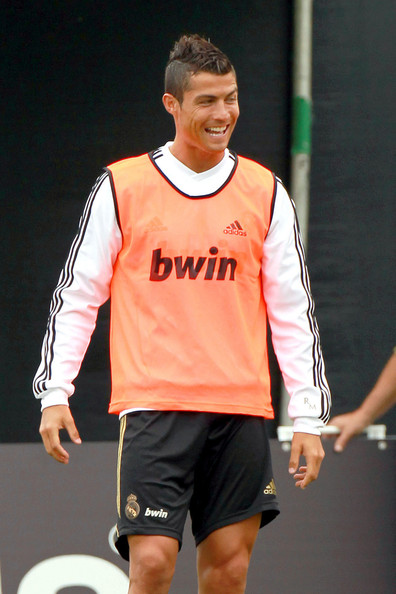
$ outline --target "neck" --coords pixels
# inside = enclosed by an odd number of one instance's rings
[[[171,154],[187,167],[197,173],[201,173],[214,167],[221,162],[224,156],[224,150],[217,152],[207,152],[191,149],[193,150],[184,150],[178,146],[176,140],[169,148]]]

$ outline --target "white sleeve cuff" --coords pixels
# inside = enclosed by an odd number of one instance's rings
[[[321,436],[321,430],[325,424],[321,420],[311,417],[299,417],[294,419],[293,428],[294,433],[298,432],[311,434]]]
[[[64,390],[57,388],[53,389],[50,389],[44,392],[41,398],[41,411],[51,406],[60,405],[64,405],[69,406],[68,399],[68,395]]]

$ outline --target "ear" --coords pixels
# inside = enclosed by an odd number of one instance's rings
[[[165,93],[162,98],[162,101],[165,108],[167,112],[174,116],[179,106],[179,102],[178,101],[173,95],[169,93]]]

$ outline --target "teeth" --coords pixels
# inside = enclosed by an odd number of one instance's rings
[[[207,130],[209,133],[218,134],[224,133],[226,130],[227,126],[223,126],[221,127],[215,127],[207,128]]]

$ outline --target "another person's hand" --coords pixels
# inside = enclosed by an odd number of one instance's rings
[[[349,413],[336,416],[329,421],[329,425],[335,426],[341,431],[334,445],[335,452],[342,452],[348,443],[354,436],[359,434],[369,425],[389,410],[392,406],[396,405],[396,350],[395,350],[381,372],[373,388],[367,395],[359,407]]]
[[[291,446],[291,451],[289,465],[289,473],[294,475],[295,486],[304,489],[318,477],[321,464],[325,455],[322,445],[320,436],[304,433],[294,433]],[[304,456],[306,463],[304,466],[299,466],[301,456]]]
[[[359,408],[349,413],[336,416],[329,421],[329,425],[333,425],[339,429],[340,433],[334,444],[334,450],[337,452],[342,452],[350,440],[355,436],[361,433],[366,428],[370,421]]]
[[[61,446],[59,431],[66,428],[72,442],[76,444],[81,444],[81,440],[73,419],[72,415],[68,406],[64,405],[56,405],[45,408],[42,413],[41,422],[39,431],[45,448],[48,454],[52,456],[56,461],[67,464],[69,460],[69,453]]]

